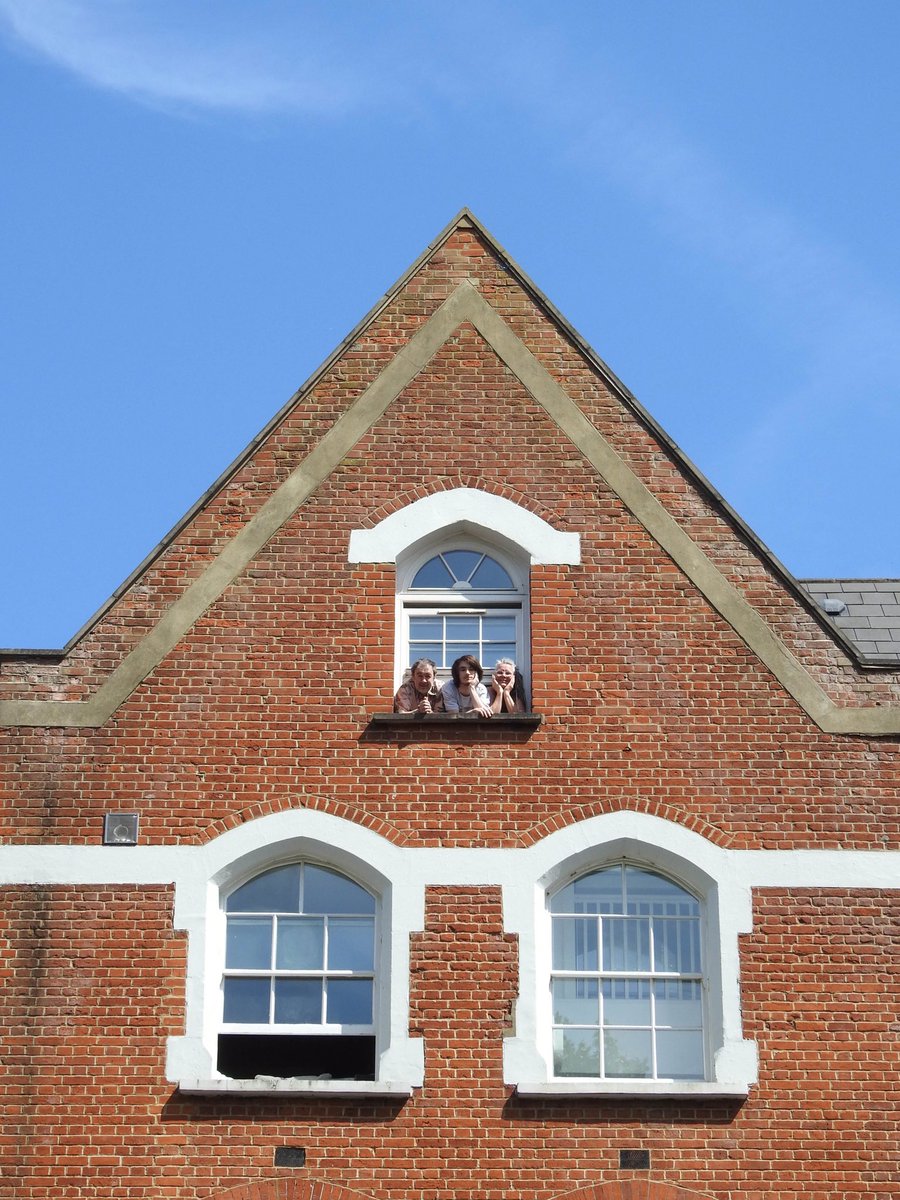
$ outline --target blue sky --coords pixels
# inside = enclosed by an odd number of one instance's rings
[[[894,0],[688,0],[563,3],[300,2],[296,0],[0,0],[0,387],[4,512],[0,530],[0,646],[60,647],[70,638],[459,209],[467,204],[781,559],[797,575],[900,576],[897,469],[900,440],[900,70],[900,5]]]

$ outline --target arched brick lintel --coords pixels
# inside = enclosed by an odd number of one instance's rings
[[[669,1184],[647,1180],[630,1180],[609,1182],[595,1185],[589,1185],[572,1192],[561,1193],[553,1200],[715,1200],[709,1194],[685,1189]]]
[[[262,1180],[236,1187],[226,1192],[213,1194],[209,1200],[371,1200],[366,1195],[337,1186],[321,1182],[283,1178]]]

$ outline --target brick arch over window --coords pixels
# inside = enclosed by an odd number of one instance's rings
[[[629,1180],[586,1186],[575,1191],[558,1194],[553,1200],[715,1200],[710,1194],[685,1189],[669,1184],[644,1180]]]
[[[234,1188],[226,1192],[215,1194],[210,1200],[372,1200],[368,1195],[326,1183],[302,1180],[279,1178],[279,1179],[259,1181]]]

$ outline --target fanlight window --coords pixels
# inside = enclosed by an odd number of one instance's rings
[[[459,655],[472,654],[489,670],[499,658],[511,658],[527,668],[527,645],[525,608],[527,589],[515,581],[507,568],[494,557],[480,550],[468,548],[451,548],[433,555],[416,570],[406,590],[404,604],[404,644],[400,652],[400,669],[421,657],[432,659],[437,665],[442,678],[448,677],[451,664]]]
[[[557,892],[550,901],[552,920],[552,990],[554,1073],[558,1077],[640,1078],[695,1081],[705,1077],[700,903],[694,896],[668,878],[635,866],[621,864],[584,875]]]
[[[225,901],[226,943],[223,982],[223,1034],[220,1038],[219,1070],[240,1077],[258,1073],[315,1075],[324,1072],[369,1077],[374,1064],[374,1037],[376,900],[366,889],[340,873],[311,863],[294,863],[267,870],[235,890]]]

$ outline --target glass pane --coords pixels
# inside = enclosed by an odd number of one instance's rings
[[[569,970],[595,971],[599,968],[598,951],[598,922],[594,919],[563,918],[553,919],[553,942],[552,953],[554,970]]]
[[[411,640],[426,640],[441,641],[443,637],[442,618],[433,616],[410,616],[409,628]]]
[[[646,919],[631,919],[615,917],[603,917],[603,969],[613,971],[650,971],[650,921]]]
[[[283,1024],[320,1024],[322,1020],[322,979],[275,979],[275,1022]]]
[[[503,567],[492,558],[486,556],[471,578],[471,585],[475,588],[487,590],[502,590],[515,588],[513,582]]]
[[[704,1078],[702,1036],[700,1032],[672,1031],[658,1031],[657,1036],[657,1072],[659,1077],[677,1079],[700,1079]]]
[[[333,871],[308,864],[305,868],[304,891],[304,913],[374,913],[375,907],[374,897],[360,886],[348,878]]]
[[[412,588],[438,589],[447,589],[452,587],[454,580],[447,568],[441,560],[439,556],[435,556],[423,565],[416,574],[411,585]]]
[[[670,1026],[683,1029],[688,1028],[699,1029],[702,1024],[702,1004],[701,985],[699,981],[667,980],[654,983],[655,1011],[655,1025],[660,1026]]]
[[[699,916],[699,902],[681,887],[663,876],[634,867],[625,867],[625,884],[628,901],[627,912],[637,915],[678,916]]]
[[[484,639],[494,641],[503,640],[514,644],[516,632],[515,628],[516,622],[514,616],[498,616],[486,615],[483,619],[482,623]]]
[[[466,550],[455,550],[444,553],[443,558],[458,581],[467,581],[482,557],[482,553]]]
[[[619,913],[623,912],[622,893],[622,868],[617,866],[581,877],[556,893],[551,902],[550,907],[552,912],[589,913]]]
[[[446,640],[478,642],[480,634],[479,626],[481,620],[477,617],[460,615],[446,617]]]
[[[285,918],[278,918],[277,931],[276,968],[287,970],[321,970],[324,966],[324,918]]]
[[[651,1026],[650,982],[646,980],[617,979],[603,981],[603,1024],[607,1026],[620,1025],[636,1025]]]
[[[566,1029],[553,1030],[554,1054],[554,1073],[558,1076],[583,1076],[598,1077],[600,1072],[599,1036],[597,1030]]]
[[[627,1030],[604,1030],[605,1076],[609,1078],[629,1077],[634,1078],[647,1078],[652,1076],[652,1054],[651,1035],[649,1031]]]
[[[370,918],[333,918],[329,921],[328,968],[334,970],[371,971],[374,966],[374,920]]]
[[[227,921],[226,946],[226,968],[271,968],[272,919],[268,917],[255,918],[229,917]]]
[[[484,658],[486,662],[491,664],[491,670],[499,658],[509,658],[516,662],[517,658],[517,648],[513,642],[498,642],[496,643],[485,643],[483,651]]]
[[[435,662],[439,667],[449,665],[444,659],[445,657],[443,643],[431,643],[426,641],[416,642],[410,640],[410,657],[413,662],[419,658],[428,658]]]
[[[226,912],[299,912],[300,880],[300,864],[290,864],[269,870],[255,877],[234,891],[226,900]]]
[[[470,654],[480,661],[481,654],[480,645],[476,639],[471,642],[464,642],[448,643],[446,648],[447,660],[447,665],[449,665],[463,654]]]
[[[595,979],[555,979],[552,985],[553,1007],[553,1020],[555,1024],[599,1025],[599,981]]]
[[[700,971],[699,922],[695,919],[674,919],[658,918],[653,920],[655,970],[685,973],[696,973]]]
[[[229,1023],[269,1023],[269,1014],[270,983],[268,978],[225,978],[224,983],[224,1022]]]
[[[327,1021],[331,1024],[349,1024],[370,1025],[372,1021],[373,984],[371,980],[333,979],[327,981]]]

